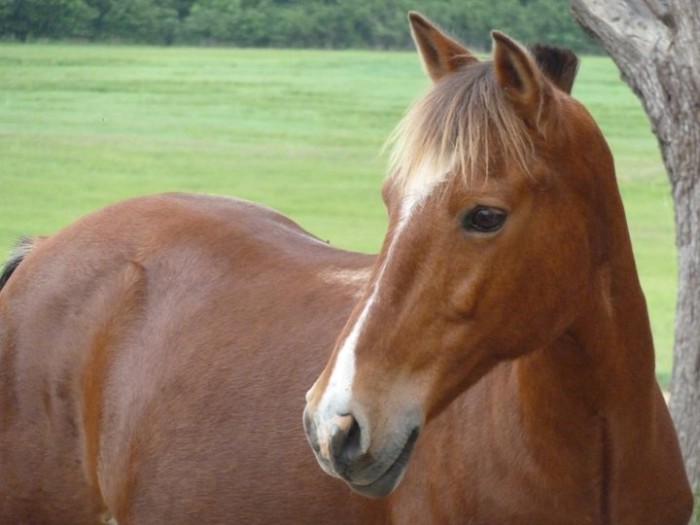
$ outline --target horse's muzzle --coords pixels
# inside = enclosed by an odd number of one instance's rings
[[[367,497],[384,497],[395,489],[402,477],[419,433],[419,426],[415,425],[397,433],[403,438],[389,440],[391,444],[384,446],[377,452],[370,452],[368,431],[350,414],[335,416],[317,423],[308,407],[304,412],[304,428],[310,445],[321,468],[329,475],[343,479],[355,491]]]

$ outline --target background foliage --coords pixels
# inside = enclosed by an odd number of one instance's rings
[[[415,9],[436,20],[447,30],[455,30],[465,42],[482,50],[490,47],[489,32],[496,27],[526,42],[540,41],[567,46],[579,52],[597,52],[598,48],[572,20],[568,0],[476,0],[458,2],[447,0],[378,0],[367,1],[346,0],[0,0],[0,39],[21,41],[43,39],[79,40],[159,44],[185,44],[228,45],[244,47],[350,48],[399,49],[411,47],[410,35],[406,30],[406,12]]]

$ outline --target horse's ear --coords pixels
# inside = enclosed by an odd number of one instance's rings
[[[447,36],[419,13],[411,11],[408,16],[414,42],[422,58],[427,73],[432,80],[436,81],[463,66],[478,62],[477,58],[461,44]]]
[[[494,69],[497,82],[504,92],[506,97],[525,121],[533,127],[538,127],[543,107],[543,101],[547,87],[551,89],[534,59],[524,47],[506,35],[498,31],[493,31],[492,36],[494,43]]]
[[[570,95],[578,68],[579,62],[577,57],[571,50],[540,44],[536,44],[531,49],[537,63],[544,74],[560,89]]]

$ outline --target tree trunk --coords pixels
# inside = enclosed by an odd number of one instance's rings
[[[671,411],[676,425],[688,475],[696,494],[700,493],[700,4],[698,0],[572,0],[573,15],[586,31],[599,41],[617,64],[625,80],[642,101],[658,140],[673,192],[678,254],[679,280],[673,372],[671,390]]]

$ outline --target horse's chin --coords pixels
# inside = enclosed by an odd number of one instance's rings
[[[399,468],[392,466],[387,472],[377,480],[368,485],[359,485],[347,482],[348,486],[355,492],[363,496],[371,498],[381,498],[387,496],[393,492],[399,484],[405,471],[405,467]]]
[[[379,498],[387,496],[393,492],[402,480],[412,452],[419,432],[416,428],[410,435],[397,459],[391,465],[380,477],[368,484],[356,484],[349,480],[345,481],[352,490],[363,496],[373,498]]]

